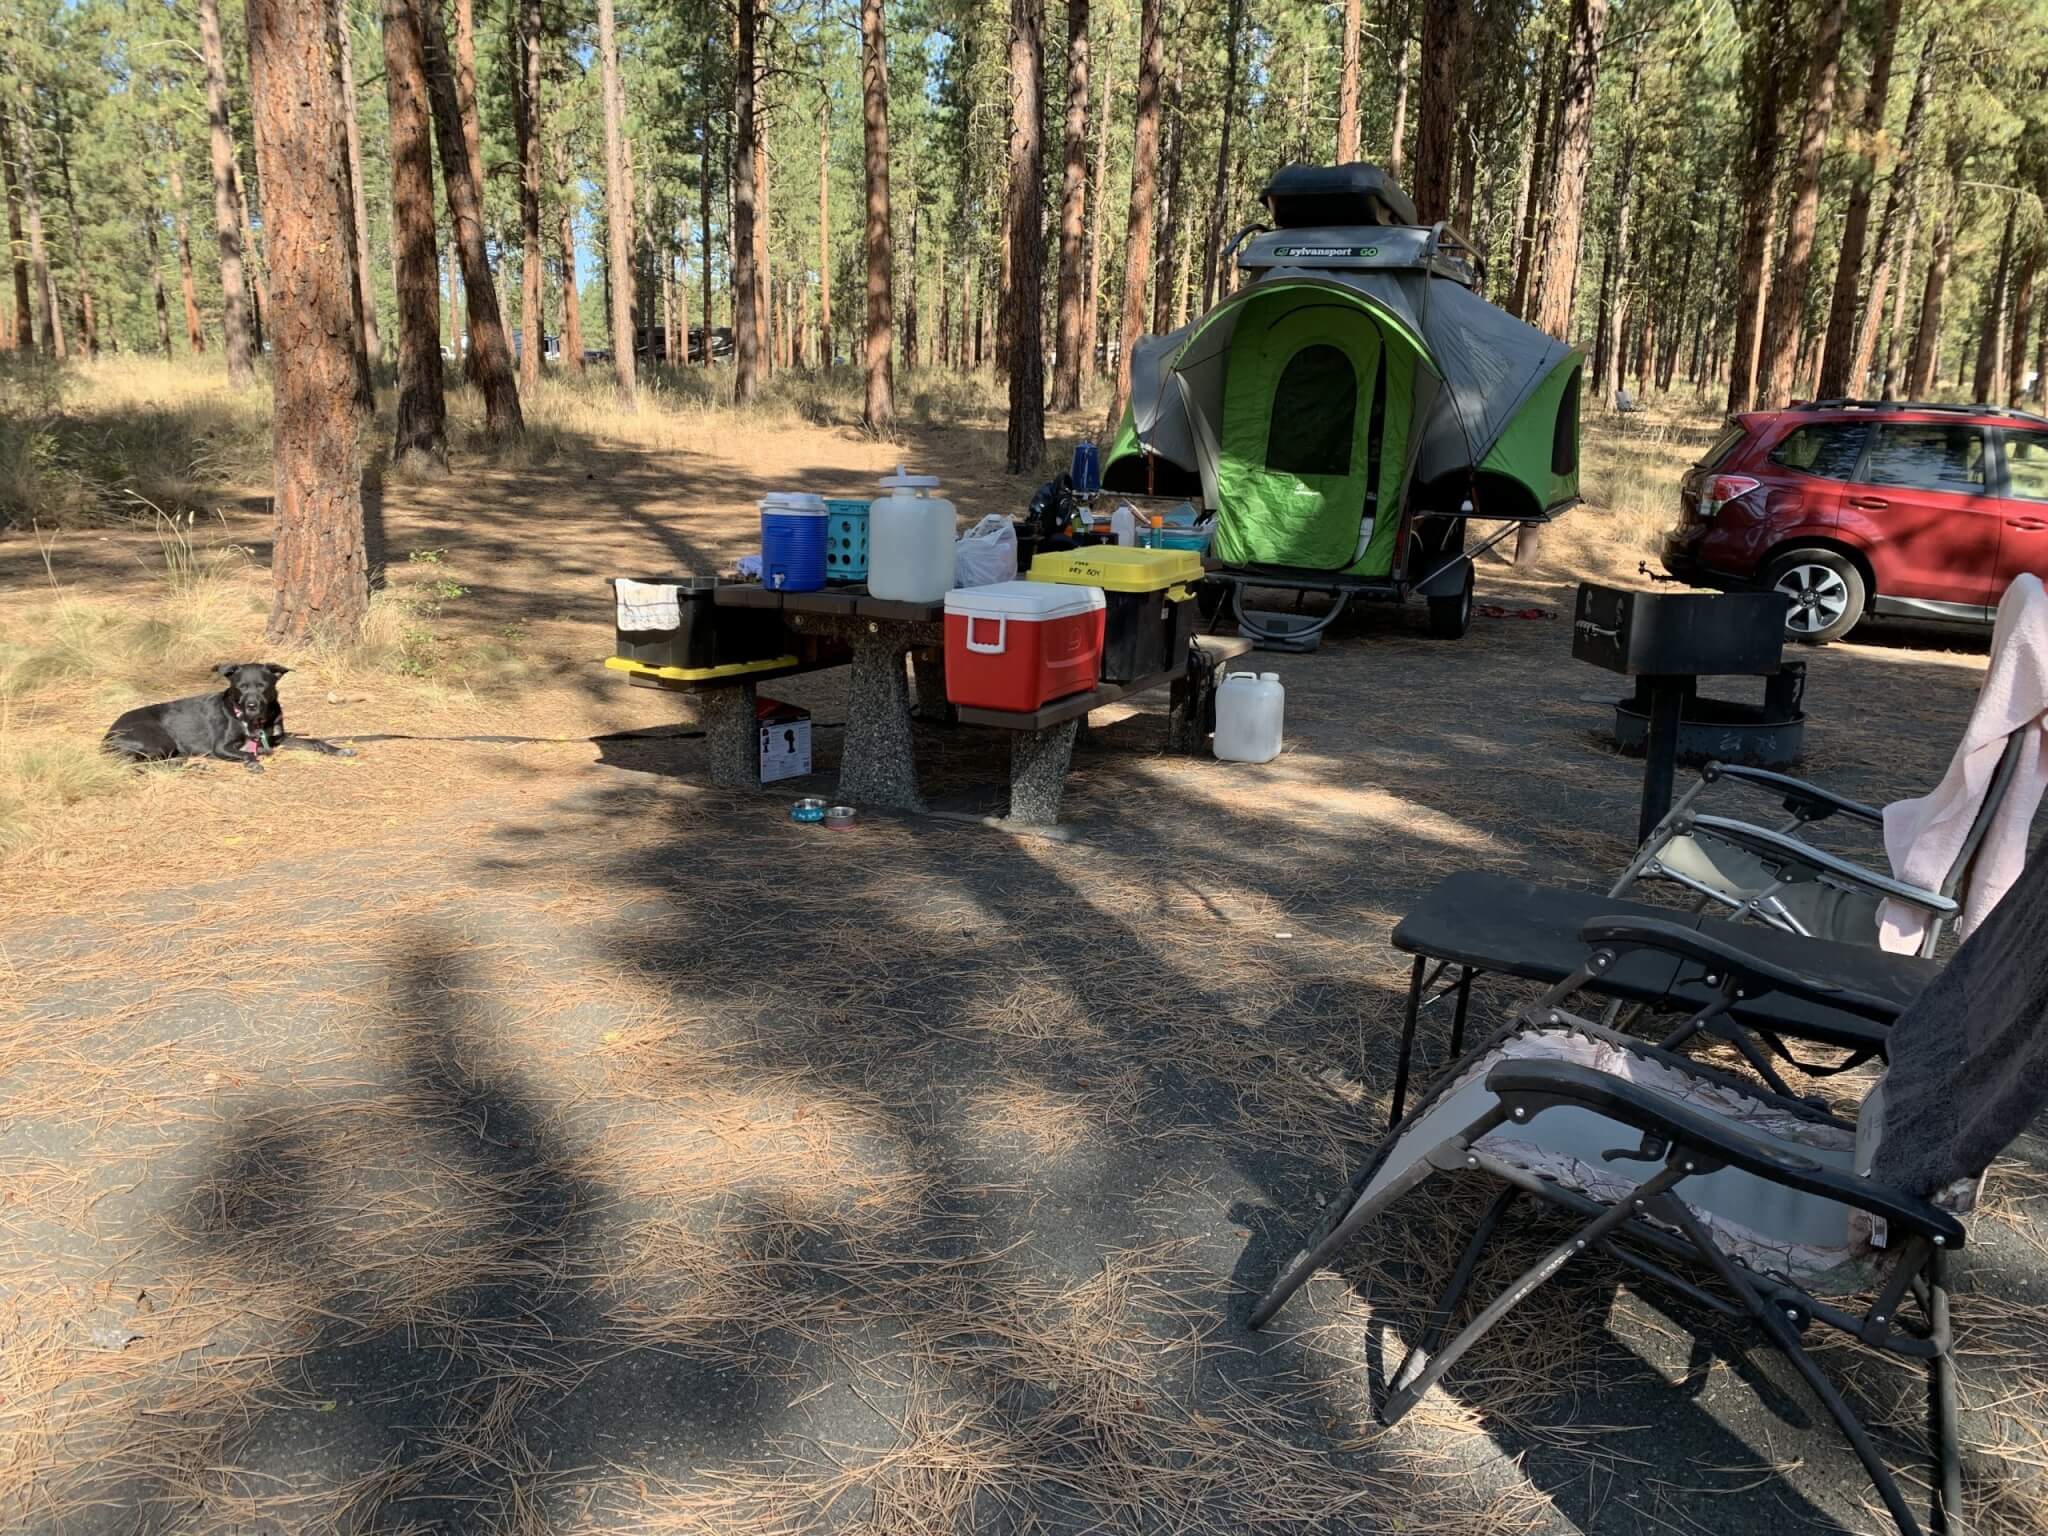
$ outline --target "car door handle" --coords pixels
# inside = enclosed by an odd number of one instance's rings
[[[2034,518],[2008,519],[2008,527],[2021,531],[2041,531],[2048,528],[2048,521]]]
[[[1886,509],[1891,505],[1887,499],[1874,497],[1851,497],[1848,504],[1853,507],[1866,510],[1881,510]]]

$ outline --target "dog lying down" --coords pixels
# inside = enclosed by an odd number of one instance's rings
[[[286,734],[276,681],[290,670],[274,663],[222,663],[213,669],[227,681],[221,692],[134,708],[118,717],[104,737],[105,749],[139,762],[202,757],[244,763],[252,771],[263,772],[260,758],[284,747],[342,757],[354,757],[354,751],[320,740]]]

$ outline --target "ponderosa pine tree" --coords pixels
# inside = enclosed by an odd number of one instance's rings
[[[1593,115],[1601,50],[1607,17],[1607,0],[1573,0],[1560,95],[1559,128],[1550,197],[1553,206],[1548,243],[1532,302],[1532,324],[1561,340],[1568,339],[1576,299],[1592,141]]]
[[[1086,309],[1083,287],[1088,277],[1085,251],[1087,186],[1090,0],[1068,0],[1067,71],[1059,225],[1060,244],[1052,408],[1063,412],[1079,409],[1084,353],[1093,343],[1084,333]]]
[[[1872,67],[1850,168],[1851,184],[1839,245],[1836,273],[1816,391],[1818,398],[1845,398],[1851,393],[1864,254],[1900,18],[1903,0],[1884,0],[1872,42]],[[1873,275],[1871,304],[1881,308],[1884,298]],[[1874,273],[1882,273],[1882,259],[1874,264]],[[1853,387],[1860,388],[1860,371]]]
[[[1847,0],[1822,0],[1808,66],[1805,109],[1793,169],[1786,237],[1779,270],[1773,280],[1759,346],[1758,376],[1759,404],[1772,409],[1788,403],[1794,390],[1799,343],[1807,301],[1819,205],[1821,175],[1836,91],[1841,44],[1847,16]]]
[[[1012,285],[1004,324],[1014,338],[1009,376],[1009,413],[1006,440],[1006,469],[1013,474],[1034,472],[1044,457],[1044,352],[1040,341],[1044,280],[1045,234],[1042,215],[1043,153],[1044,0],[1012,0],[1009,45],[1010,137],[1008,157],[1008,221],[1012,244]]]
[[[368,611],[369,577],[358,449],[362,418],[355,406],[355,301],[349,264],[334,257],[351,239],[345,144],[334,65],[335,0],[248,0],[246,9],[256,150],[269,248],[273,365],[274,540],[269,638],[280,643],[355,632]]]
[[[1336,152],[1337,163],[1342,164],[1357,160],[1359,152],[1359,104],[1362,30],[1361,0],[1344,0],[1342,18],[1339,106]]]
[[[1226,70],[1213,192],[1203,244],[1202,309],[1206,312],[1218,298],[1220,257],[1228,211],[1232,132],[1236,111],[1240,36],[1243,30],[1243,0],[1228,0],[1225,42]],[[1147,108],[1147,66],[1153,63],[1153,53],[1142,40],[1146,33],[1141,19],[1141,70],[1139,80],[1138,130],[1141,137],[1149,133],[1150,144],[1146,156],[1144,212],[1148,242],[1156,203],[1160,78],[1163,73],[1163,40],[1157,66],[1151,70],[1149,115]],[[1121,402],[1128,388],[1128,358],[1119,354],[1117,400]],[[1133,221],[1137,219],[1138,151],[1133,147]],[[1141,291],[1150,266],[1140,266],[1136,280]],[[1124,279],[1127,285],[1133,281],[1128,251]],[[1127,326],[1132,308],[1127,295],[1125,309]],[[1163,23],[1163,18],[1155,22],[1155,32]]]
[[[1742,77],[1751,109],[1738,227],[1741,232],[1736,262],[1735,322],[1726,407],[1731,414],[1749,409],[1754,395],[1759,334],[1769,279],[1769,260],[1776,215],[1777,164],[1780,128],[1781,45],[1789,23],[1790,0],[1753,0]]]
[[[365,365],[372,368],[381,362],[381,339],[372,274],[366,192],[358,122],[351,22],[345,8],[339,22],[339,59],[347,159],[352,198],[352,231],[361,325],[361,347]]]
[[[217,0],[198,0],[198,18],[206,89],[216,232],[223,302],[222,315],[223,341],[230,384],[240,389],[253,381],[252,351],[245,301],[242,238],[243,216],[234,169],[234,155],[224,55]]]
[[[499,440],[520,435],[525,428],[512,361],[485,244],[481,205],[475,193],[478,183],[469,159],[452,60],[440,18],[438,0],[414,0],[425,48],[427,86],[435,123],[435,134],[466,303],[471,377],[484,400],[488,435]]]
[[[13,144],[14,137],[11,108],[4,95],[0,95],[0,176],[4,176],[4,188],[7,206],[8,265],[11,275],[11,297],[10,322],[6,328],[11,347],[31,351],[35,344],[34,321],[30,284],[30,268],[23,226],[23,200],[17,177]]]
[[[20,111],[16,121],[16,155],[25,208],[28,237],[29,261],[40,311],[40,342],[43,352],[62,361],[67,355],[67,338],[45,240],[45,230],[38,187],[32,88],[25,77],[19,84]],[[0,110],[6,110],[5,102],[0,102]]]
[[[522,242],[521,339],[519,362],[522,382],[529,390],[539,385],[545,332],[541,214],[542,170],[541,166],[542,112],[541,74],[542,52],[542,14],[540,0],[517,0],[516,50],[517,76],[514,94],[514,126],[520,165],[520,211]]]
[[[597,0],[606,175],[607,291],[611,315],[611,336],[615,375],[622,400],[628,409],[637,408],[630,223],[631,201],[623,131],[624,107],[613,0]],[[750,7],[755,0],[742,0],[743,9]]]
[[[759,0],[738,0],[734,63],[734,125],[732,198],[735,401],[748,404],[757,397],[763,372],[757,225],[760,214],[758,199],[757,36]]]
[[[398,385],[394,457],[398,461],[446,462],[446,414],[440,336],[439,261],[434,204],[431,110],[423,39],[414,0],[382,0],[382,36],[390,138],[392,231],[397,312]]]
[[[1458,104],[1466,92],[1465,59],[1472,28],[1472,0],[1422,0],[1421,82],[1411,194],[1421,220],[1427,225],[1452,217],[1452,174]],[[1582,6],[1573,6],[1574,40],[1579,37],[1579,17]],[[1590,90],[1584,118],[1590,135]],[[1601,18],[1604,23],[1605,0],[1598,0]],[[1592,46],[1597,59],[1597,35]]]
[[[890,203],[887,64],[882,0],[861,0],[863,123],[865,199],[866,329],[864,341],[865,394],[862,425],[873,435],[888,435],[894,426],[892,344],[893,308],[893,249]]]
[[[1160,100],[1164,64],[1163,0],[1142,0],[1139,64],[1132,159],[1130,209],[1122,274],[1123,303],[1114,378],[1106,431],[1111,438],[1118,431],[1131,388],[1131,355],[1149,311],[1147,290],[1157,188]],[[1234,81],[1235,29],[1241,0],[1230,0],[1232,77],[1226,88],[1226,101],[1231,100]],[[1225,195],[1227,162],[1219,159],[1218,207],[1212,215],[1212,230],[1221,217],[1221,205]],[[1214,277],[1215,249],[1211,242],[1205,258],[1205,309]]]

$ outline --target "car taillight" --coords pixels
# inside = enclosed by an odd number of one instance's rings
[[[1754,478],[1738,475],[1714,475],[1703,489],[1697,507],[1697,515],[1700,521],[1712,521],[1724,506],[1759,488],[1760,482]]]

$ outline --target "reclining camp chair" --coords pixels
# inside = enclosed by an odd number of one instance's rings
[[[1942,788],[1979,796],[1966,828],[1955,821],[1924,853],[1955,845],[1945,870],[1923,870],[1931,885],[1874,872],[1810,842],[1807,829],[1832,817],[1884,828],[1887,813],[1787,775],[1712,763],[1651,833],[1608,894],[1622,897],[1641,881],[1655,879],[1678,883],[1698,896],[1697,911],[1712,907],[1808,936],[1867,945],[1879,944],[1882,905],[1895,902],[1893,947],[1931,956],[1964,897],[1988,908],[1997,898],[1973,876],[1988,837],[2025,840],[2023,828],[2039,799],[2043,757],[2042,712],[2048,701],[2048,600],[2039,580],[2023,574],[2010,585],[2000,604],[1986,681]],[[1757,788],[1779,798],[1791,819],[1773,828],[1701,812],[1696,805],[1708,787],[1724,782]],[[1893,810],[1923,814],[1941,802],[1937,797]],[[1933,813],[1937,820],[1951,815],[1945,806]]]
[[[1400,1197],[1439,1173],[1478,1171],[1504,1186],[1470,1238],[1424,1336],[1391,1379],[1380,1418],[1393,1425],[1513,1307],[1569,1263],[1597,1250],[1729,1318],[1747,1319],[1787,1356],[1845,1434],[1901,1532],[1921,1530],[1855,1412],[1801,1346],[1801,1333],[1817,1323],[1929,1368],[1935,1477],[1934,1529],[1960,1516],[1955,1367],[1948,1312],[1947,1257],[1965,1241],[1958,1215],[1972,1206],[1984,1170],[2048,1099],[2048,859],[2037,856],[2005,899],[1890,1030],[1887,1071],[1854,1122],[1614,1031],[1568,1011],[1572,997],[1631,950],[1656,949],[1737,977],[1743,991],[1806,990],[1806,979],[1706,934],[1649,918],[1593,920],[1581,932],[1590,950],[1581,969],[1435,1080],[1251,1312],[1250,1326],[1261,1327],[1311,1275]],[[1525,1193],[1577,1215],[1583,1223],[1438,1349],[1441,1336],[1505,1210]],[[1818,1299],[1860,1288],[1873,1293],[1860,1312]],[[1688,1261],[1720,1282],[1718,1295],[1673,1268]]]

